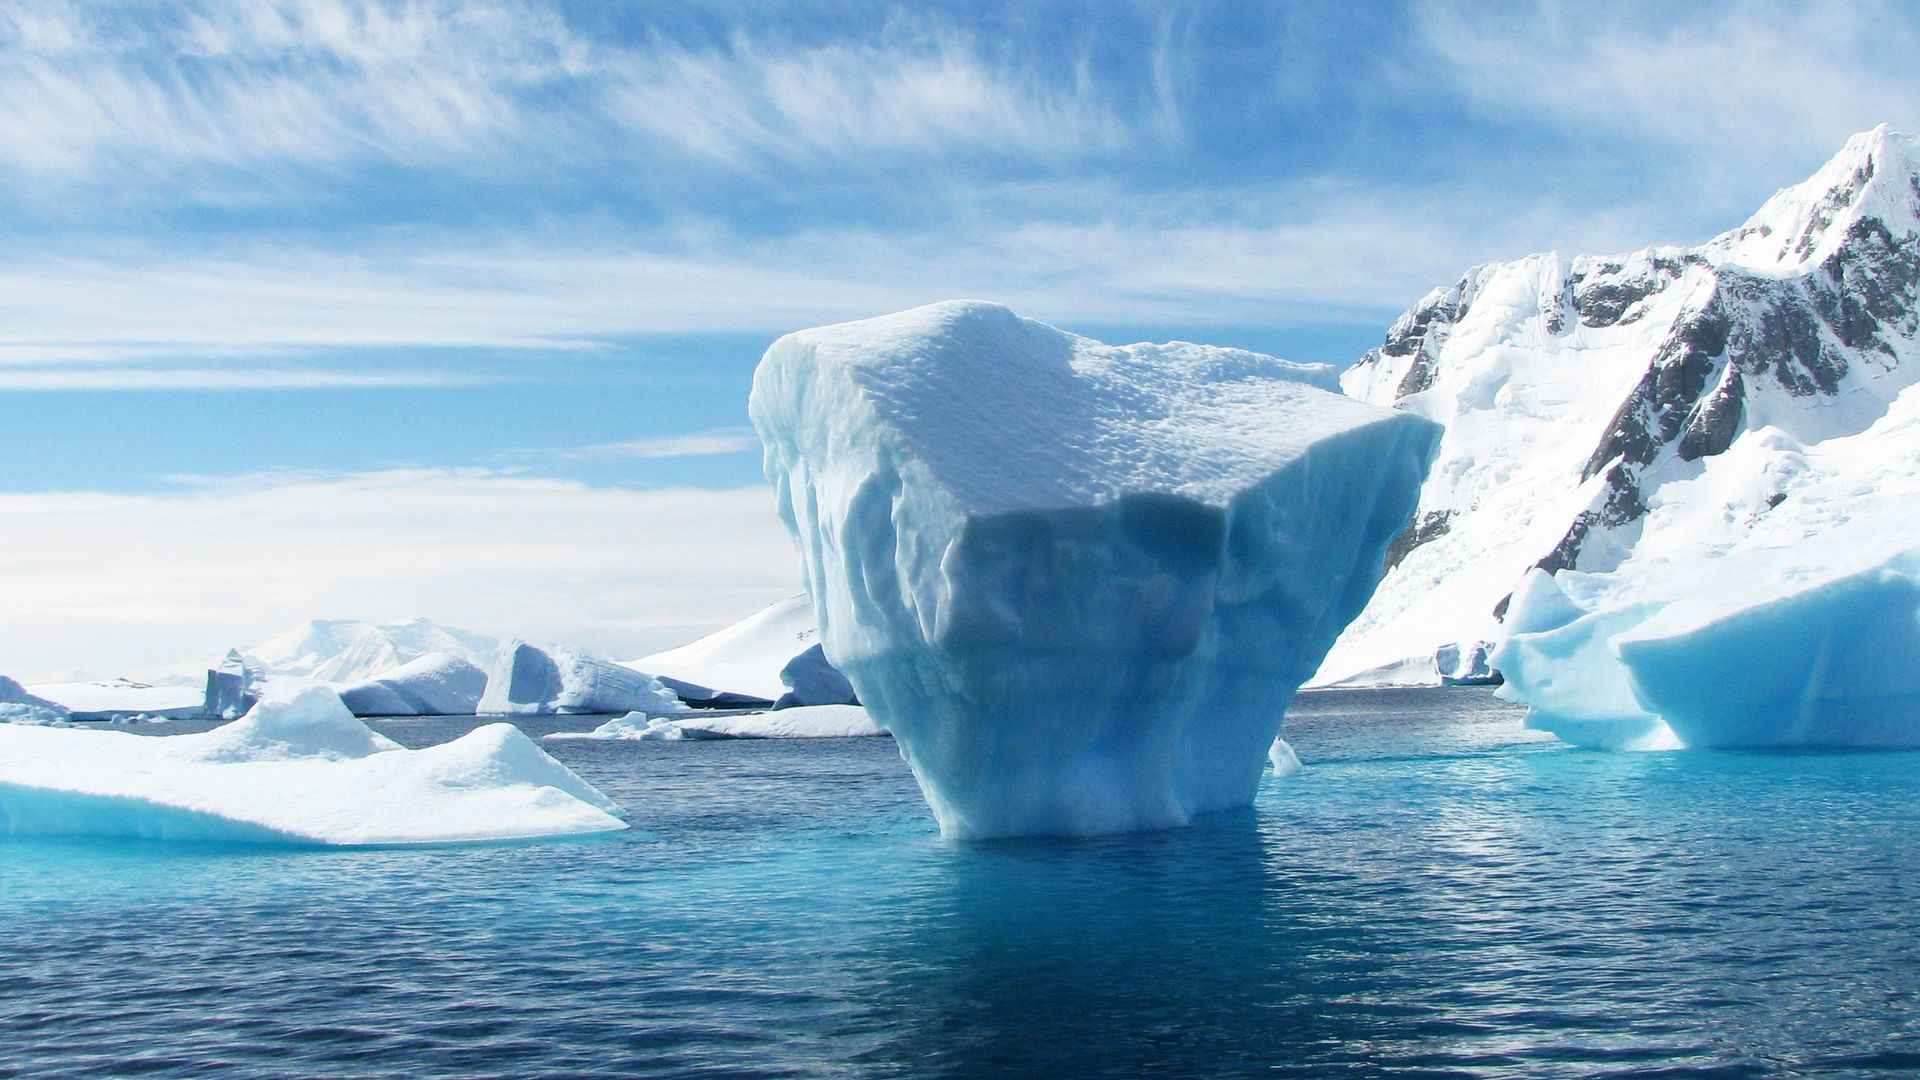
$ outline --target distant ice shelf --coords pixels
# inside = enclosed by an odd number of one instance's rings
[[[565,732],[549,734],[546,739],[698,741],[702,740],[840,738],[886,736],[887,732],[875,724],[865,708],[849,705],[824,705],[742,713],[714,713],[690,712],[673,718],[634,713],[612,719],[590,732]]]

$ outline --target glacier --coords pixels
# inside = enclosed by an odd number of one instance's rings
[[[423,617],[391,622],[376,622],[348,619],[314,619],[298,625],[252,647],[239,650],[256,673],[350,685],[374,679],[421,656],[436,653],[454,656],[479,667],[491,662],[500,644],[488,635],[442,625]]]
[[[375,678],[339,688],[338,692],[346,705],[357,716],[448,715],[475,715],[488,683],[488,673],[461,657],[445,653],[427,653]]]
[[[409,751],[368,729],[323,685],[270,688],[246,716],[205,733],[158,737],[100,730],[0,727],[0,834],[19,836],[101,836],[155,839],[343,845],[434,843],[585,834],[626,828],[614,804],[509,724],[487,724],[450,743]]]
[[[945,836],[1085,834],[1185,825],[1197,814],[1249,804],[1292,695],[1372,592],[1388,545],[1407,523],[1441,431],[1429,421],[1328,393],[1326,371],[1240,350],[1185,344],[1109,346],[1020,317],[1000,305],[962,300],[784,336],[768,350],[755,374],[749,405],[780,515],[795,540],[825,649],[879,724],[894,735]]]
[[[1500,694],[1530,706],[1527,724],[1581,745],[1623,749],[1792,746],[1920,746],[1920,541],[1909,509],[1920,499],[1920,385],[1903,391],[1880,419],[1856,435],[1806,444],[1777,429],[1763,429],[1707,463],[1696,478],[1669,484],[1647,514],[1648,541],[1606,573],[1534,569],[1516,591],[1509,613],[1510,635],[1492,659],[1508,679]]]
[[[1883,126],[1854,136],[1812,177],[1778,192],[1741,225],[1699,246],[1656,246],[1614,256],[1542,254],[1478,267],[1419,300],[1341,380],[1349,395],[1440,421],[1447,431],[1411,525],[1389,548],[1387,573],[1366,610],[1346,629],[1310,686],[1402,681],[1448,645],[1460,653],[1508,637],[1515,589],[1530,570],[1606,575],[1640,555],[1702,553],[1732,540],[1719,520],[1730,513],[1736,533],[1763,518],[1802,465],[1801,450],[1860,435],[1878,422],[1920,373],[1920,144]],[[1697,516],[1675,512],[1688,499],[1699,502]]]
[[[687,740],[838,738],[884,736],[889,734],[875,723],[861,706],[831,704],[746,713],[691,712],[675,717],[650,716],[640,711],[612,719],[590,732],[563,732],[546,735],[545,739],[644,740],[678,741]]]
[[[624,713],[636,711],[658,716],[678,714],[687,708],[677,695],[652,676],[567,646],[544,648],[516,639],[502,646],[488,669],[484,692],[475,710],[484,715],[578,713]]]

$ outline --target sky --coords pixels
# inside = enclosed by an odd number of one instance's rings
[[[497,634],[567,641],[623,658],[675,645],[798,590],[798,570],[765,488],[744,402],[758,356],[781,332],[957,297],[983,298],[1102,340],[1192,339],[1347,365],[1425,292],[1488,260],[1699,242],[1744,220],[1772,191],[1808,176],[1856,130],[1920,125],[1920,11],[1910,5],[1514,4],[740,3],[237,1],[232,3],[8,1],[0,10],[0,672],[32,680],[200,661],[312,617],[428,618]]]

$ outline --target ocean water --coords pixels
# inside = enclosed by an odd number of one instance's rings
[[[1304,771],[1264,785],[1255,809],[1184,830],[1082,841],[942,842],[890,741],[546,744],[630,811],[633,831],[589,840],[384,850],[307,850],[128,842],[0,840],[0,1075],[1222,1076],[1680,1076],[1911,1075],[1920,1065],[1920,754],[1611,754],[1576,750],[1519,729],[1519,714],[1478,690],[1307,694],[1288,722]],[[416,720],[377,725],[412,746],[448,739],[472,721]],[[532,733],[592,726],[575,718],[524,724]]]

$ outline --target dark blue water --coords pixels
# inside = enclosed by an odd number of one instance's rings
[[[1255,811],[1187,830],[1080,842],[943,843],[890,741],[548,743],[549,749],[631,811],[634,830],[602,839],[473,847],[328,851],[106,842],[0,841],[0,1074],[987,1076],[1037,1075],[1770,1076],[1920,1072],[1920,754],[1608,754],[1573,750],[1519,730],[1517,714],[1478,691],[1312,694],[1297,705],[1289,734],[1308,769],[1263,789]],[[470,723],[398,720],[381,729],[414,746],[446,739]],[[592,722],[528,723],[534,733]]]

